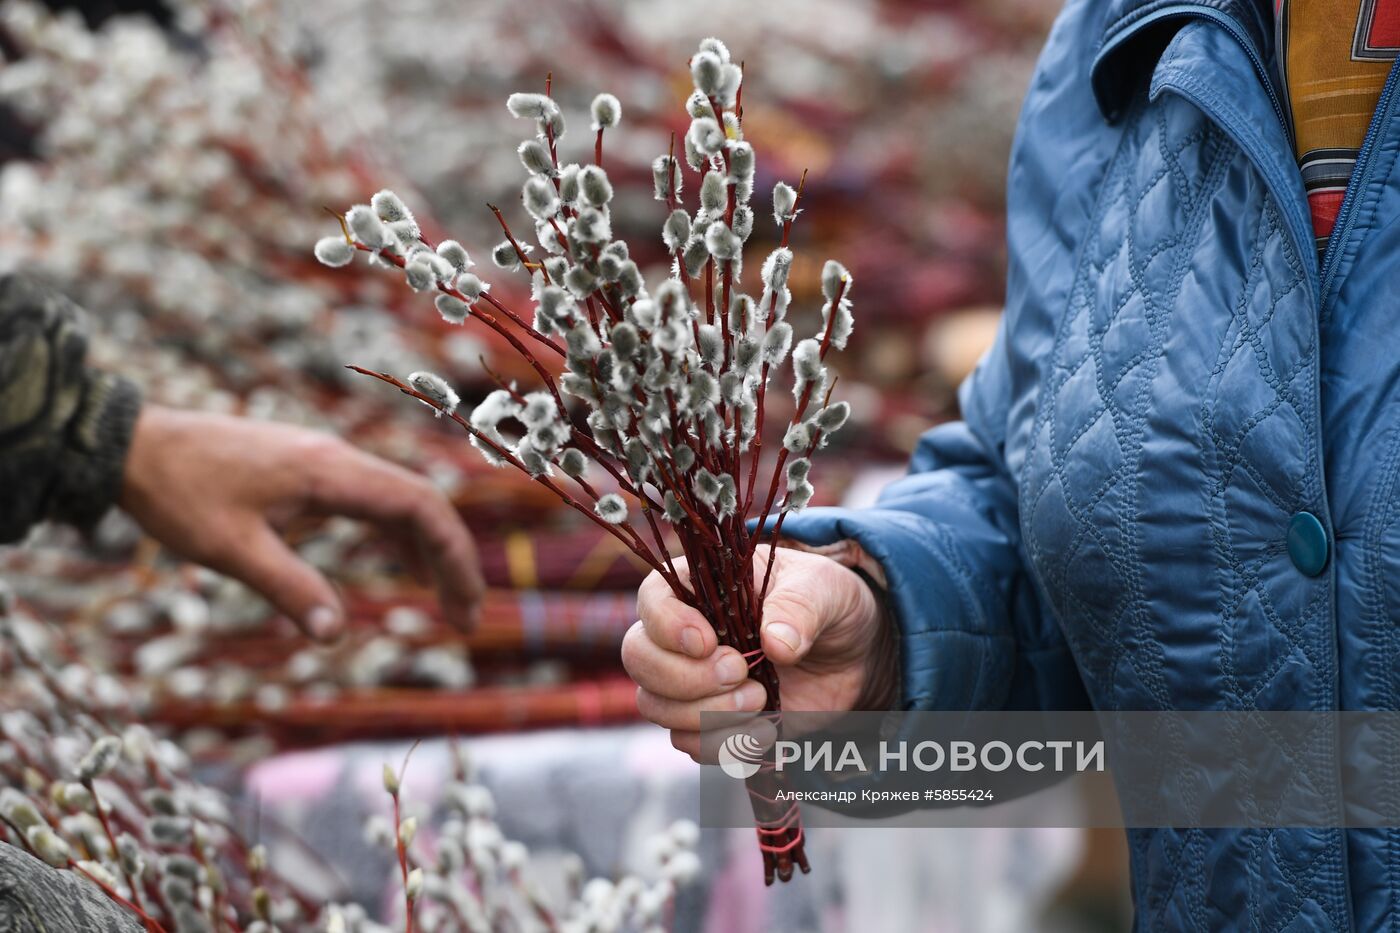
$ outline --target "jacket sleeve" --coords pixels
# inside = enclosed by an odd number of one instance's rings
[[[140,402],[139,390],[125,379],[86,367],[87,329],[83,310],[61,295],[28,276],[12,275],[0,279],[0,543],[19,541],[36,522],[52,519],[87,528],[102,516],[120,493],[123,465]]]
[[[787,516],[781,533],[808,545],[824,545],[854,539],[883,568],[889,588],[887,601],[900,632],[901,704],[904,709],[1088,709],[1082,683],[1058,626],[1041,607],[1021,557],[1016,488],[1003,459],[1004,435],[1011,398],[1004,323],[994,346],[959,391],[964,420],[936,427],[922,436],[906,476],[886,487],[875,506],[866,509],[814,508]]]

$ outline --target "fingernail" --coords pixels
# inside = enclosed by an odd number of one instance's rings
[[[751,680],[734,692],[735,709],[741,711],[756,711],[762,709],[766,698],[766,691],[762,685],[755,681]]]
[[[684,651],[692,657],[699,658],[703,656],[704,650],[704,640],[699,630],[693,627],[686,627],[681,634],[681,643]]]
[[[723,684],[736,684],[744,680],[748,673],[748,666],[743,657],[736,653],[726,653],[716,664],[715,669],[718,677]]]
[[[338,634],[340,627],[339,613],[330,606],[319,606],[310,611],[306,618],[306,627],[313,637],[320,639],[329,639]]]
[[[765,626],[765,631],[772,637],[777,639],[794,652],[798,651],[801,646],[801,639],[799,634],[791,625],[781,622],[775,622]]]

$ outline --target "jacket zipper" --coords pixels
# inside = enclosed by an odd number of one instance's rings
[[[1361,191],[1369,182],[1372,169],[1372,154],[1376,137],[1387,122],[1394,107],[1395,88],[1400,70],[1400,59],[1396,59],[1390,70],[1362,143],[1322,260],[1322,273],[1319,300],[1320,318],[1325,316],[1325,308],[1329,301],[1332,280],[1340,260],[1340,249],[1346,242],[1355,223],[1355,201],[1361,197]]]

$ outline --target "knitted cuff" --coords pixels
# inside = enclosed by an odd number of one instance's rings
[[[66,427],[56,473],[46,506],[46,517],[84,528],[94,525],[116,501],[121,492],[124,466],[141,400],[140,390],[127,379],[107,373],[89,372],[80,406]]]

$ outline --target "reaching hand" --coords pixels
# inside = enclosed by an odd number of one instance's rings
[[[331,435],[284,425],[147,406],[138,418],[127,459],[119,504],[150,534],[182,556],[239,579],[264,595],[272,604],[314,638],[332,638],[342,630],[345,612],[334,587],[285,543],[276,530],[296,517],[337,514],[374,521],[400,545],[411,567],[435,580],[447,621],[463,629],[474,624],[484,587],[473,541],[449,500],[424,478],[358,450]]]
[[[895,677],[894,670],[873,670],[882,626],[890,625],[868,585],[851,570],[824,556],[779,547],[765,604],[760,646],[777,668],[783,710],[846,711],[861,697],[869,678]],[[629,630],[622,644],[623,665],[638,684],[637,706],[646,718],[672,731],[672,745],[698,759],[701,751],[701,712],[759,711],[766,697],[762,684],[748,678],[748,661],[733,648],[720,646],[711,625],[700,613],[676,598],[660,575],[654,573],[643,582],[638,599],[639,622]],[[765,545],[755,556],[756,587],[761,582],[769,551]],[[683,562],[677,564],[678,573],[689,581]]]

